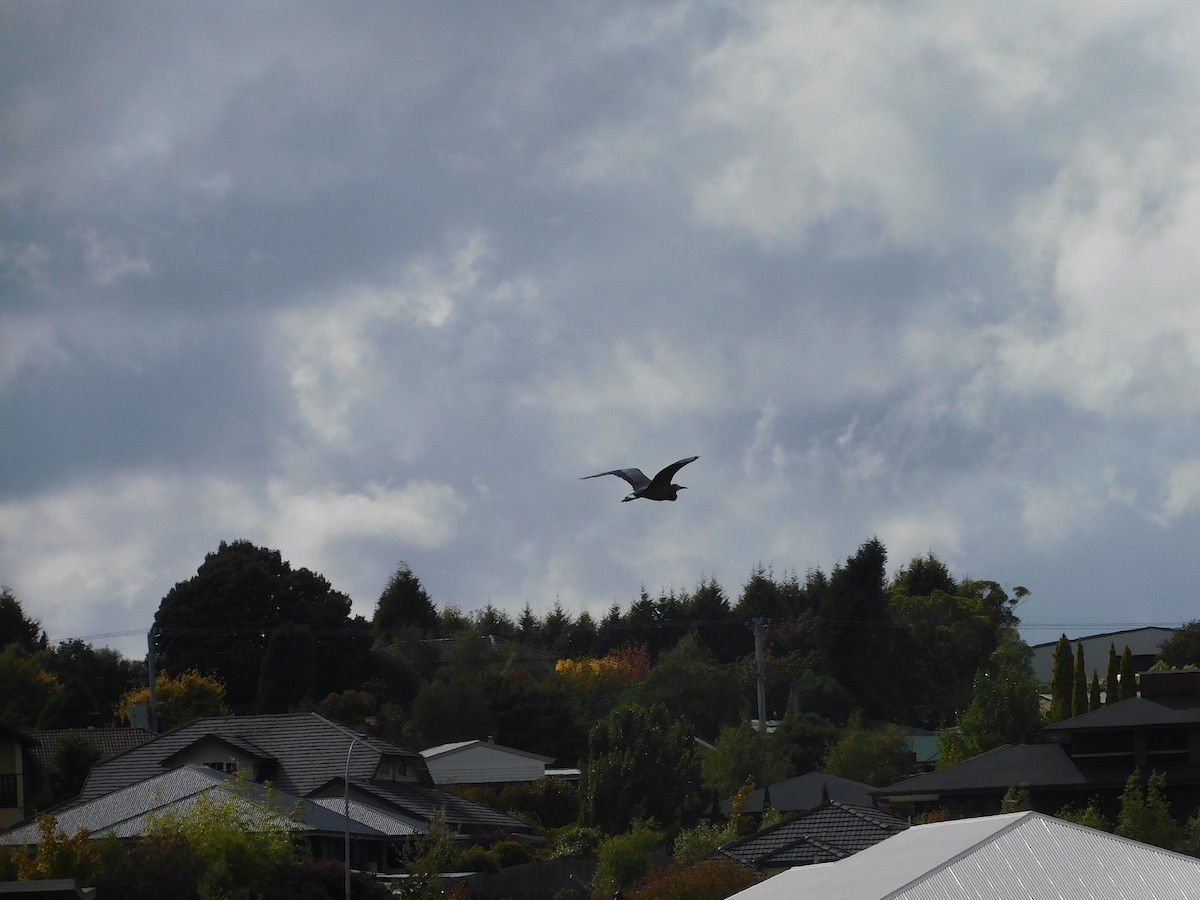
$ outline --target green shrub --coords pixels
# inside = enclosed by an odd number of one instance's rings
[[[499,859],[500,866],[505,868],[530,862],[533,858],[533,853],[529,845],[519,840],[510,838],[495,843],[489,850]]]
[[[581,812],[581,800],[578,787],[560,779],[544,778],[534,782],[507,785],[500,792],[494,805],[510,814],[527,821],[533,821],[546,828],[565,826],[578,820]]]
[[[720,826],[701,823],[694,828],[681,831],[676,837],[671,854],[677,863],[685,863],[705,857],[724,844],[734,840],[740,836],[736,820],[732,819]]]
[[[272,883],[262,895],[262,900],[344,900],[345,868],[343,863],[334,859],[318,860],[309,859],[288,864],[278,869]],[[390,891],[371,874],[353,870],[351,874],[351,891],[355,900],[393,900]],[[162,893],[163,897],[175,895]]]
[[[148,835],[134,843],[123,845],[115,838],[100,841],[103,871],[94,883],[98,897],[119,897],[123,900],[160,900],[165,897],[186,900],[197,897],[197,887],[205,872],[205,862],[181,835]]]
[[[552,836],[551,856],[561,858],[581,858],[596,854],[600,843],[600,834],[599,829],[580,825],[570,825],[555,831]]]
[[[502,864],[497,854],[480,845],[474,845],[465,849],[461,854],[458,861],[462,868],[468,871],[484,873],[495,873],[500,871]]]
[[[629,832],[604,839],[598,848],[598,861],[595,882],[597,890],[610,895],[630,885],[647,874],[650,854],[661,848],[665,835],[645,822],[637,820]]]

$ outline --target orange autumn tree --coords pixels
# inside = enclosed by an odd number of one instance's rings
[[[566,658],[557,660],[554,672],[576,693],[587,721],[594,721],[607,713],[614,705],[621,692],[645,680],[650,670],[650,654],[646,644],[631,644],[617,649],[602,657]]]
[[[193,669],[173,677],[163,670],[155,681],[160,724],[163,729],[170,729],[200,717],[229,715],[230,711],[225,702],[225,686],[221,681],[211,675],[204,675]],[[130,717],[130,709],[134,704],[149,702],[149,687],[140,687],[127,692],[121,697],[118,707],[127,721]]]

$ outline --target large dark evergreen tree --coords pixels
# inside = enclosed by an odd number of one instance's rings
[[[1123,650],[1120,666],[1120,690],[1119,695],[1121,700],[1131,699],[1137,696],[1137,680],[1130,647],[1126,645]]]
[[[0,650],[13,644],[26,651],[31,652],[46,646],[46,639],[39,622],[35,619],[27,617],[19,601],[9,588],[4,587],[0,589]]]
[[[656,704],[664,706],[674,718],[687,720],[699,736],[710,741],[715,740],[722,726],[735,724],[743,719],[744,705],[737,683],[729,668],[715,664],[710,652],[695,634],[689,634],[680,641],[675,648],[663,655],[644,681],[625,692],[624,699],[649,707]]]
[[[908,666],[904,685],[908,706],[920,712],[919,721],[929,722],[929,728],[954,719],[972,701],[974,676],[998,645],[1002,631],[1012,625],[1009,596],[994,582],[968,580],[959,585],[938,558],[931,553],[917,558],[901,569],[888,589],[891,615],[898,627],[894,632],[903,649],[900,654]]]
[[[892,589],[910,596],[931,596],[938,592],[951,595],[957,594],[959,587],[946,565],[930,552],[922,557],[916,557],[898,573],[893,582]]]
[[[1184,624],[1162,643],[1160,649],[1159,660],[1174,668],[1181,668],[1188,665],[1200,665],[1200,620],[1194,620]]]
[[[215,675],[225,685],[227,705],[236,713],[253,712],[259,685],[260,671],[268,640],[277,627],[285,623],[307,624],[313,634],[328,638],[318,665],[325,667],[332,683],[345,682],[341,687],[349,687],[362,660],[349,617],[351,602],[346,595],[333,589],[325,578],[307,569],[293,569],[277,551],[258,547],[247,541],[222,542],[216,552],[208,554],[193,578],[175,585],[162,601],[155,618],[160,666],[177,675],[192,669]]]
[[[790,616],[782,590],[765,567],[760,563],[754,569],[749,579],[743,588],[741,596],[734,610],[735,617],[742,622],[757,617],[771,619],[783,619]]]
[[[744,623],[735,623],[728,597],[722,587],[715,578],[702,579],[694,592],[682,604],[683,619],[694,631],[717,663],[729,663],[753,651],[752,633],[744,627]],[[669,622],[672,616],[664,615],[663,620]]]
[[[1058,721],[1067,718],[1071,715],[1074,668],[1074,662],[1070,643],[1064,632],[1057,643],[1054,651],[1051,687],[1051,698],[1050,717],[1051,721]]]
[[[60,642],[53,650],[42,651],[39,657],[47,669],[60,681],[65,689],[54,699],[53,708],[44,709],[40,718],[41,727],[52,728],[103,726],[115,724],[120,716],[117,707],[121,695],[134,688],[145,685],[147,672],[143,662],[128,660],[110,648],[96,648],[78,639]]]
[[[1076,648],[1072,684],[1071,707],[1072,716],[1082,715],[1088,711],[1088,697],[1086,672],[1082,642],[1078,641]]]
[[[423,630],[429,630],[439,623],[438,611],[417,577],[407,565],[402,563],[390,578],[377,603],[372,623],[377,634],[384,639],[393,638],[405,629],[413,628]]]
[[[830,673],[853,694],[869,717],[890,718],[895,689],[903,679],[897,674],[892,625],[885,580],[886,549],[876,537],[862,544],[857,554],[833,570],[827,595],[818,612],[818,627],[821,645]]]

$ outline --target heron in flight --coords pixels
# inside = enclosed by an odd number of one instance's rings
[[[609,475],[616,475],[628,482],[634,490],[621,501],[626,502],[640,498],[658,501],[675,501],[680,490],[687,487],[671,483],[672,479],[681,468],[700,457],[692,456],[673,463],[665,467],[652,478],[648,478],[639,468],[617,469],[588,476],[584,476],[581,480]]]

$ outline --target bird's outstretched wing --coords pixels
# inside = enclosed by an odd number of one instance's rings
[[[580,480],[582,480],[610,475],[616,475],[628,482],[635,491],[642,490],[652,482],[639,468],[628,468],[624,469],[618,469],[587,476],[583,476]]]
[[[666,486],[670,485],[674,477],[679,470],[686,465],[698,459],[700,456],[693,456],[675,462],[665,467],[654,476],[653,484]]]

